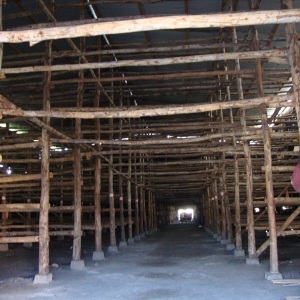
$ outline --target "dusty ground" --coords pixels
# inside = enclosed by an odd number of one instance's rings
[[[117,254],[106,255],[106,259],[98,263],[91,260],[93,249],[92,237],[83,237],[83,258],[86,264],[86,269],[82,271],[73,271],[69,269],[72,251],[72,241],[68,240],[63,242],[51,241],[51,270],[54,279],[51,284],[43,286],[32,285],[32,278],[37,272],[37,260],[38,256],[37,245],[30,249],[26,249],[19,245],[11,246],[11,251],[4,253],[0,253],[0,299],[32,299],[132,299],[206,299],[213,300],[222,299],[239,300],[243,299],[268,300],[274,300],[285,299],[285,296],[295,296],[300,295],[300,286],[278,286],[264,279],[264,273],[269,270],[267,254],[262,258],[260,266],[246,266],[245,259],[234,257],[231,252],[225,250],[225,246],[218,243],[201,228],[194,225],[172,225],[144,239],[142,243],[137,243],[124,249]],[[291,278],[299,278],[300,258],[290,259],[283,248],[280,264],[281,272]]]

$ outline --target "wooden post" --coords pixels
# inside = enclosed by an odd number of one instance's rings
[[[135,185],[135,233],[134,240],[135,242],[139,242],[141,241],[139,223],[139,204],[138,191],[138,187],[139,186]],[[136,162],[137,162],[136,157],[136,153],[134,153],[135,170],[135,174],[137,173],[137,169]],[[135,180],[137,179],[137,175],[135,175]]]
[[[50,239],[49,234],[49,223],[48,225],[49,217],[49,205],[50,183],[50,175],[49,171],[50,165],[49,163],[50,159],[50,138],[47,130],[43,128],[42,131],[42,148],[41,171],[41,194],[40,203],[39,226],[39,273],[35,276],[34,281],[35,284],[39,284],[48,283],[52,281],[52,275],[49,271],[49,243]],[[50,109],[50,96],[51,76],[51,72],[43,72],[43,109],[49,111]],[[45,48],[45,65],[51,65],[51,61],[52,41],[47,41]],[[48,125],[50,125],[50,118],[45,117],[43,121]],[[51,1],[52,10],[53,8],[54,1]]]
[[[289,64],[292,77],[293,87],[294,101],[297,118],[298,130],[300,136],[300,52],[298,40],[298,35],[296,29],[296,23],[287,23],[285,25],[286,39],[288,55]],[[292,0],[281,0],[282,9],[292,9]]]
[[[256,253],[256,245],[254,225],[253,200],[253,183],[252,166],[252,162],[250,152],[250,146],[248,141],[243,141],[243,147],[246,165],[246,194],[247,216],[248,238],[248,257],[246,263],[250,265],[258,265],[259,263]],[[247,129],[246,122],[245,109],[240,109],[240,118],[242,129],[245,132]],[[242,79],[239,77],[237,77],[237,88],[240,101],[244,99],[242,84]],[[234,61],[236,70],[240,70],[240,63],[238,59]],[[236,42],[237,40],[236,30],[237,29],[233,28],[233,41]]]
[[[109,181],[108,185],[109,193],[109,199],[110,219],[110,244],[108,248],[108,252],[114,253],[118,252],[118,250],[116,240],[116,234],[115,213],[114,199],[113,178],[113,154],[109,154],[109,159],[111,163],[109,165]],[[113,140],[113,119],[110,119],[109,122],[110,133],[109,136],[110,140]],[[113,98],[113,93],[112,95],[112,100]],[[113,77],[113,72],[112,75]]]
[[[128,244],[133,244],[134,242],[134,240],[132,230],[132,204],[131,185],[131,168],[132,170],[131,163],[131,153],[129,153],[128,156],[128,173],[127,188],[128,214]],[[129,136],[130,138],[130,135]]]
[[[81,244],[82,206],[81,181],[81,161],[80,146],[75,144],[74,149],[74,228],[73,247],[73,251],[71,264],[70,269],[81,269],[85,268],[84,260],[81,260]],[[79,71],[79,78],[81,79],[78,84],[77,105],[78,108],[81,108],[83,104],[84,88],[84,71]],[[75,121],[75,138],[80,139],[82,134],[81,129],[81,119],[76,118]],[[85,51],[85,38],[80,38],[80,45],[81,51]],[[81,7],[80,12],[80,19],[84,19],[84,11]],[[78,63],[83,63],[81,56]]]
[[[262,109],[262,126],[264,142],[264,150],[265,170],[266,190],[268,213],[269,230],[270,240],[270,272],[265,274],[265,278],[269,280],[278,279],[282,279],[282,275],[278,272],[278,264],[277,241],[276,221],[275,214],[275,209],[276,209],[274,201],[273,182],[272,167],[271,144],[270,132],[269,132],[267,114],[265,105]]]
[[[121,226],[120,224],[121,234],[121,239],[119,245],[119,247],[126,247],[127,245],[126,237],[125,233],[125,229],[124,210],[123,191],[123,178],[120,174],[119,177],[119,190],[120,210],[120,220]],[[122,151],[121,146],[120,144],[119,151],[120,151],[119,156],[119,162],[120,166],[119,167],[120,173],[122,173]],[[119,118],[119,140],[122,140],[122,125],[123,120]],[[123,99],[122,86],[120,86],[121,93],[120,98],[120,106],[124,105],[123,104]]]
[[[96,155],[95,160],[95,177],[94,192],[95,214],[95,250],[93,253],[93,260],[104,260],[104,253],[102,247],[102,231],[101,208],[101,157]],[[95,90],[94,107],[100,107],[100,99],[101,93],[99,85],[96,82],[95,86]],[[95,139],[100,140],[101,136],[101,126],[100,119],[95,119]],[[101,47],[101,37],[97,37],[97,43],[100,50]],[[98,79],[102,76],[99,68],[96,73]],[[96,148],[97,151],[101,151],[101,146],[97,143]],[[97,57],[97,61],[100,62],[101,58],[99,54]]]

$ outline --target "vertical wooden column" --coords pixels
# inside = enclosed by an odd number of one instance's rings
[[[226,215],[225,204],[225,200],[224,185],[223,178],[221,175],[220,180],[220,190],[221,214],[222,223],[221,230],[221,234],[222,238],[220,242],[223,244],[226,244],[227,242],[226,238],[227,236],[227,232]]]
[[[26,225],[28,226],[26,230],[30,231],[31,219],[31,212],[27,212],[26,215]],[[27,203],[31,203],[31,187],[29,187],[27,194]],[[30,162],[27,167],[27,173],[30,174],[32,173],[32,165]],[[32,246],[32,242],[26,242],[22,245],[27,248],[31,248]],[[29,159],[31,159],[31,151],[29,151]]]
[[[234,182],[235,200],[234,205],[235,203],[235,246],[234,255],[237,256],[245,256],[245,252],[243,248],[242,247],[242,242],[241,221],[240,202],[240,198],[239,177],[239,172],[238,157],[235,153],[234,158]],[[230,121],[232,125],[234,122],[232,109],[230,109]],[[234,135],[233,137],[233,146],[237,145],[236,144],[236,139]]]
[[[277,235],[275,213],[275,209],[276,209],[274,201],[273,182],[272,167],[271,144],[271,139],[269,130],[268,126],[267,113],[265,105],[263,105],[262,110],[262,125],[264,145],[265,174],[266,184],[266,190],[268,213],[269,230],[270,242],[270,272],[265,274],[265,278],[269,280],[278,279],[282,279],[282,275],[278,271],[278,263],[277,240]]]
[[[135,242],[139,242],[141,241],[139,223],[139,204],[138,191],[138,187],[139,186],[135,185],[135,224],[135,233],[134,240]],[[136,151],[134,154],[134,166],[135,173],[134,178],[135,176],[135,180],[137,183],[137,162]]]
[[[129,152],[128,157],[128,173],[127,188],[128,214],[128,241],[127,239],[128,244],[133,244],[134,242],[133,234],[132,229],[132,203],[131,184],[131,179],[132,173],[131,175],[132,167],[131,156],[131,152]],[[131,138],[131,133],[129,133],[129,141]],[[130,124],[130,121],[129,122]]]
[[[153,218],[152,205],[152,194],[150,188],[148,191],[148,203],[147,201],[148,205],[148,233],[151,234],[152,232],[153,225],[152,222]]]
[[[50,174],[49,170],[50,166],[50,138],[47,130],[43,128],[42,131],[42,148],[41,171],[41,195],[40,202],[39,225],[39,273],[35,276],[34,281],[35,284],[43,284],[48,283],[52,281],[52,275],[49,271],[49,228],[48,224],[49,218],[49,205],[50,183]],[[50,96],[51,76],[51,72],[43,72],[43,110],[50,110]],[[51,60],[52,41],[46,41],[45,46],[45,65],[51,65]],[[45,117],[43,120],[46,124],[50,124],[50,118]],[[51,1],[52,11],[54,2],[55,1]]]
[[[114,199],[113,178],[113,154],[110,154],[109,157],[110,162],[109,167],[109,198],[110,218],[110,244],[108,248],[108,252],[118,252],[118,250],[116,240],[116,234],[115,213]],[[109,121],[110,134],[109,139],[113,141],[113,121],[112,117]],[[113,93],[112,95],[112,100],[113,98]],[[111,149],[112,151],[112,146]]]
[[[82,217],[82,204],[81,181],[81,151],[79,145],[75,145],[74,148],[74,227],[73,250],[73,254],[70,269],[81,269],[85,267],[84,261],[81,258],[81,253]],[[77,100],[77,108],[81,108],[83,103],[84,91],[84,70],[79,70],[79,78]],[[75,119],[75,139],[82,139],[81,124],[81,119]],[[80,38],[80,49],[82,52],[85,51],[85,38]],[[84,11],[81,7],[80,12],[80,20],[84,19]],[[79,63],[83,63],[83,59],[80,56]]]
[[[120,174],[119,177],[119,194],[120,214],[120,220],[121,238],[119,243],[119,247],[127,247],[127,244],[125,230],[124,210],[123,187],[123,178]],[[120,144],[119,151],[119,170],[122,174],[122,151],[121,146]],[[123,121],[121,118],[119,121],[119,140],[122,140],[122,129]],[[123,98],[122,87],[120,83],[120,88],[121,92],[120,97],[120,105],[122,108],[123,104]]]
[[[258,265],[259,263],[256,253],[256,245],[254,225],[253,200],[253,184],[252,163],[250,150],[250,146],[248,141],[243,141],[243,147],[246,165],[246,195],[247,217],[248,239],[248,257],[245,262],[250,265]],[[246,115],[244,109],[240,109],[240,120],[243,132],[247,131],[246,122]],[[242,81],[241,77],[237,77],[237,86],[239,99],[243,101],[244,97],[242,85]],[[233,42],[237,44],[237,37],[235,28],[233,28]],[[235,60],[235,69],[240,71],[240,64],[239,60]]]
[[[145,198],[144,200],[143,185],[143,175],[140,175],[140,182],[141,186],[139,188],[139,195],[140,193],[139,202],[139,212],[140,216],[139,220],[140,222],[140,236],[141,238],[145,238],[144,225],[144,204]],[[141,153],[139,158],[140,166],[140,172],[143,173],[143,164],[142,155]]]
[[[285,25],[286,39],[288,55],[289,64],[292,77],[293,87],[294,101],[297,118],[298,130],[300,136],[300,52],[298,40],[298,35],[296,29],[296,23],[289,23]],[[292,9],[292,0],[281,0],[282,9]]]
[[[104,253],[102,247],[102,230],[101,207],[101,156],[95,156],[95,167],[94,174],[95,178],[94,189],[95,218],[95,250],[93,253],[93,260],[104,260]],[[97,82],[95,85],[95,93],[94,104],[95,108],[99,108],[100,106],[101,93],[99,84]],[[100,119],[95,119],[95,139],[100,140],[101,136],[101,126]],[[97,39],[98,48],[101,49],[101,39],[99,36]],[[96,75],[99,80],[101,76],[101,70],[97,69]],[[99,144],[95,144],[96,151],[101,151],[101,147]],[[101,57],[99,54],[97,57],[97,62],[101,62]]]

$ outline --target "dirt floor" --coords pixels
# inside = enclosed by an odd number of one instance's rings
[[[31,248],[25,248],[21,245],[10,245],[10,252],[0,252],[0,299],[65,299],[132,299],[206,299],[213,300],[222,299],[239,300],[243,299],[252,300],[276,300],[283,299],[287,296],[295,296],[300,295],[300,286],[288,286],[276,285],[264,279],[265,272],[269,271],[268,254],[262,256],[260,266],[247,266],[244,258],[233,257],[233,251],[227,251],[224,246],[217,242],[198,225],[172,225],[157,232],[146,238],[141,242],[124,248],[117,254],[107,254],[104,261],[96,262],[91,260],[94,247],[92,236],[83,237],[83,256],[86,266],[84,270],[78,271],[70,270],[70,262],[72,254],[72,240],[59,241],[51,240],[50,257],[51,271],[53,275],[53,283],[43,286],[33,285],[33,278],[37,271],[38,250],[37,243]],[[279,242],[282,246],[279,254],[280,270],[285,278],[299,278],[300,259],[299,254],[299,237],[294,237],[285,243]],[[296,253],[293,259],[289,253]],[[296,251],[291,251],[297,246]]]

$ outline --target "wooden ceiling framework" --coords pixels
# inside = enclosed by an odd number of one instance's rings
[[[243,248],[241,236],[245,227],[248,234],[248,263],[256,263],[262,252],[270,245],[270,276],[278,276],[277,235],[298,234],[300,198],[291,186],[291,175],[299,159],[299,60],[297,26],[300,21],[300,8],[292,7],[292,0],[277,1],[278,9],[261,10],[265,1],[218,1],[219,13],[205,10],[192,16],[188,5],[194,5],[193,0],[184,0],[182,15],[147,15],[147,8],[172,3],[166,0],[140,1],[136,0],[96,1],[37,1],[38,5],[19,1],[1,1],[0,62],[0,111],[2,118],[0,124],[0,153],[2,157],[0,182],[1,202],[0,248],[4,251],[9,243],[26,243],[39,242],[39,272],[35,282],[49,282],[49,236],[74,236],[74,242],[71,269],[84,266],[81,256],[81,236],[83,230],[93,230],[95,234],[95,259],[102,257],[102,228],[110,228],[110,251],[116,250],[118,239],[123,246],[167,223],[170,206],[198,206],[201,220],[210,232],[241,254]],[[138,10],[138,15],[106,13],[107,5]],[[268,230],[270,236],[262,246],[256,247],[255,230]],[[291,209],[291,215],[285,218],[280,214],[275,214],[275,206],[279,212],[283,207]],[[247,11],[239,12],[239,6],[247,3]],[[121,236],[116,236],[116,227],[120,227]],[[254,214],[254,208],[260,208],[260,214]],[[160,32],[166,33],[166,39],[159,36]]]

